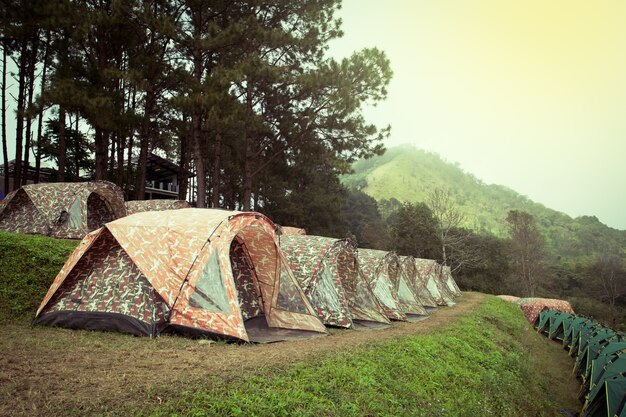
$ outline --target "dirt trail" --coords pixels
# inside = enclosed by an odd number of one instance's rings
[[[295,362],[311,362],[324,354],[371,345],[381,341],[409,335],[429,333],[476,309],[487,298],[482,293],[465,293],[454,307],[437,309],[427,320],[413,323],[395,323],[388,329],[373,331],[334,331],[331,336],[307,340],[259,345],[214,343],[175,337],[163,337],[151,340],[114,334],[11,325],[0,327],[0,331],[4,334],[0,339],[0,415],[63,415],[65,410],[82,410],[84,414],[105,413],[119,408],[119,404],[149,405],[163,400],[175,398],[183,387],[192,387],[218,377],[222,384],[235,379],[243,372],[255,372],[286,367]]]

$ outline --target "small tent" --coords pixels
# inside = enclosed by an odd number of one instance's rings
[[[279,231],[280,235],[306,235],[306,230],[302,228],[293,227],[285,226],[280,226]]]
[[[441,283],[439,271],[440,266],[435,260],[416,258],[417,271],[421,281],[424,282],[429,292],[433,297],[439,306],[452,306],[455,304],[453,298],[445,287]]]
[[[557,299],[535,298],[522,298],[516,302],[522,310],[526,318],[531,325],[535,325],[541,312],[545,309],[550,310],[556,310],[568,313],[574,313],[570,303],[566,301]]]
[[[416,265],[415,258],[411,256],[399,256],[399,260],[401,268],[401,273],[404,277],[407,284],[409,284],[411,290],[415,296],[415,298],[426,311],[437,309],[437,303],[430,294],[425,286],[419,278]]]
[[[122,190],[117,186],[107,181],[96,181],[79,183],[43,183],[26,185],[6,196],[0,207],[0,230],[29,234],[40,234],[59,238],[76,239],[81,239],[88,233],[100,227],[106,223],[125,216],[126,212]]]
[[[442,280],[446,286],[446,287],[452,295],[457,296],[461,295],[461,291],[458,286],[452,275],[450,266],[442,266]]]
[[[368,328],[385,327],[389,326],[389,321],[360,270],[354,242],[349,239],[339,239],[316,236],[297,235],[280,236],[280,244],[295,276],[319,317],[327,325],[342,327]]]
[[[183,200],[154,199],[152,200],[135,200],[126,202],[127,215],[131,215],[140,212],[152,211],[175,210],[173,209],[191,208],[191,205],[187,201]]]
[[[411,256],[400,256],[400,264],[408,282],[416,297],[427,311],[437,309],[437,303],[428,290],[425,283],[421,280],[417,270],[417,260]]]
[[[423,302],[417,297],[411,287],[409,276],[410,271],[408,267],[413,265],[413,261],[411,260],[405,264],[401,262],[400,258],[396,254],[392,252],[390,267],[390,276],[393,287],[393,293],[396,297],[401,310],[405,313],[408,321],[415,321],[424,319],[428,317],[428,313],[423,306]]]
[[[324,325],[320,322],[296,281],[278,245],[274,223],[259,213],[190,208],[170,211],[138,213],[112,222],[86,236],[59,273],[37,311],[35,322],[46,325],[127,332],[137,335],[155,336],[164,331],[171,331],[189,335],[210,335],[247,341],[265,342],[327,334]]]
[[[397,260],[395,258],[395,254],[378,250],[366,249],[358,249],[358,255],[359,265],[363,273],[379,303],[389,320],[406,321],[407,318],[400,306],[395,293],[391,275],[398,272]]]

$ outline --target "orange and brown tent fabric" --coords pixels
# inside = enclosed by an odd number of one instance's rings
[[[301,228],[286,226],[280,226],[280,234],[285,235],[305,235],[307,234],[305,229]]]
[[[36,323],[70,327],[111,330],[154,336],[164,331],[172,331],[193,335],[211,335],[248,341],[272,341],[326,334],[326,329],[317,317],[296,281],[278,245],[275,224],[259,213],[190,208],[186,209],[140,213],[117,220],[88,235],[68,260],[49,289],[36,314]]]
[[[568,301],[557,299],[535,298],[520,298],[517,302],[529,323],[534,324],[543,309],[554,310],[574,314],[574,311],[571,305]]]
[[[152,199],[154,200],[139,200],[129,201],[125,203],[128,215],[130,215],[141,212],[152,211],[160,211],[187,208],[191,208],[191,205],[187,201],[183,200]]]

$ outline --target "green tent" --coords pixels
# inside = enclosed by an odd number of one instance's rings
[[[577,356],[573,372],[575,376],[580,377],[587,374],[587,369],[593,359],[595,359],[600,350],[602,349],[610,343],[610,341],[618,337],[617,333],[610,329],[602,328],[602,329],[590,335],[586,340],[582,341],[578,356]]]
[[[581,413],[583,417],[613,417],[618,413],[626,395],[626,357],[620,358],[608,365],[600,375],[596,384],[592,385]]]
[[[591,320],[585,317],[573,316],[571,320],[563,322],[563,329],[564,333],[563,344],[564,349],[569,350],[571,347],[573,342],[573,338],[577,335],[581,325],[586,322],[590,322]]]
[[[595,381],[594,384],[598,382],[599,377],[606,367],[626,353],[626,341],[620,341],[616,342],[612,342],[605,347],[591,363],[587,374],[583,378],[583,384],[581,388],[580,396],[583,397],[587,394],[590,388],[592,381]]]

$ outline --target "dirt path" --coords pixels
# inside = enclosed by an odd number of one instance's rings
[[[429,333],[476,309],[487,297],[481,293],[465,293],[453,308],[440,308],[426,320],[414,323],[394,323],[390,328],[376,331],[336,331],[330,336],[316,339],[261,345],[238,345],[186,339],[181,337],[163,337],[152,340],[116,334],[35,327],[24,325],[6,325],[0,328],[0,415],[63,415],[65,410],[83,410],[85,415],[106,413],[118,409],[120,404],[148,405],[176,397],[184,387],[192,387],[208,380],[220,378],[220,383],[226,383],[245,372],[282,369],[296,362],[312,362],[324,354],[371,345],[381,341],[409,335]]]

